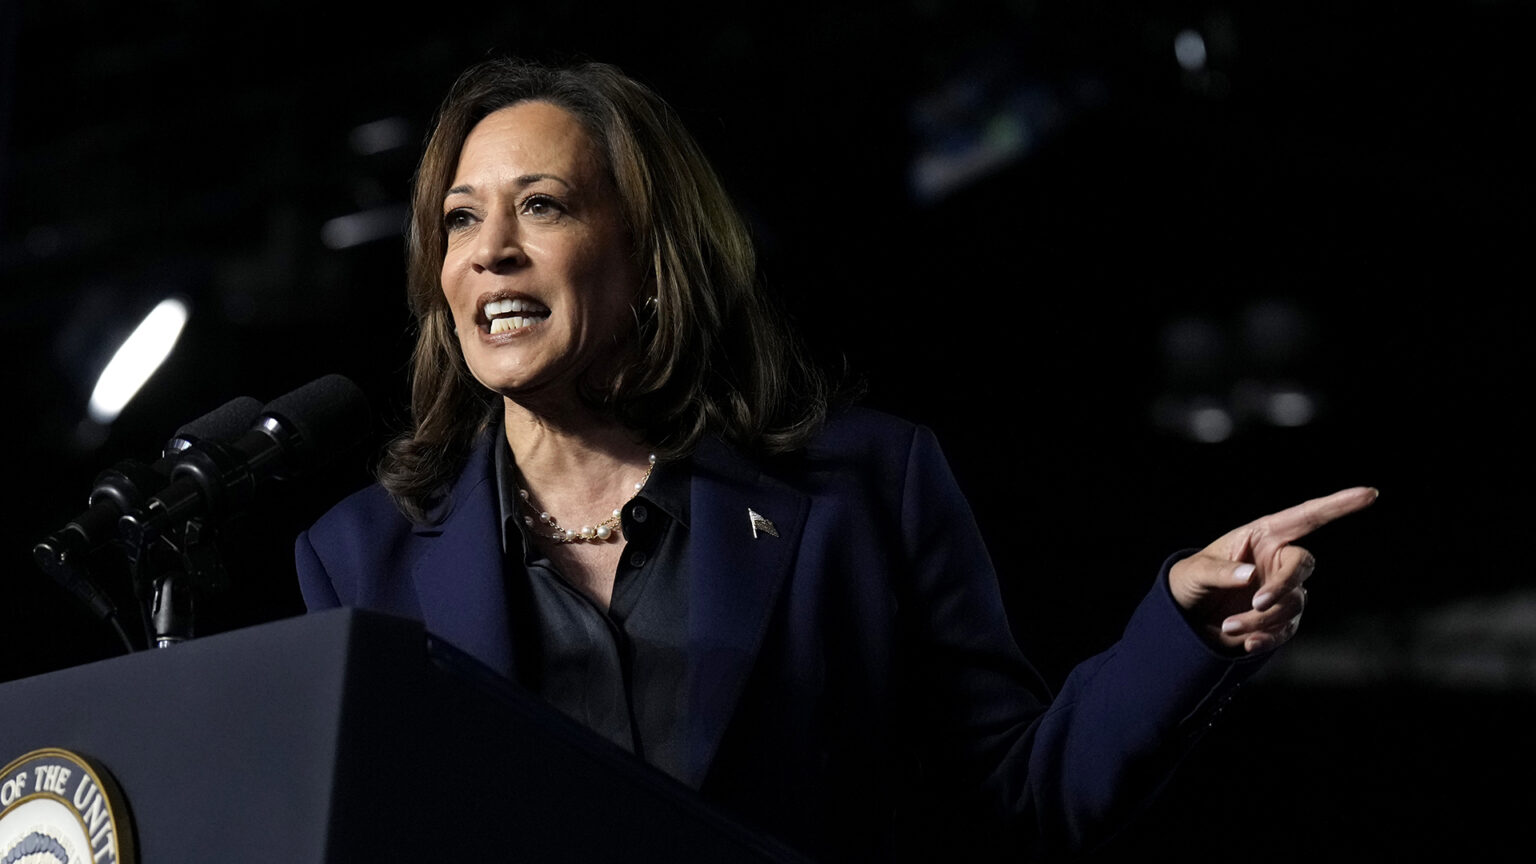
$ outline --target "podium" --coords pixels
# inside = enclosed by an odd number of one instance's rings
[[[787,862],[804,860],[780,844],[752,832],[711,808],[685,787],[618,749],[430,635],[416,622],[366,611],[339,609],[264,624],[0,685],[0,764],[40,748],[61,748],[93,760],[114,778],[131,814],[139,861],[235,864],[386,861],[687,862]]]

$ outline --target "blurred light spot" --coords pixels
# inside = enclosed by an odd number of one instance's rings
[[[409,124],[401,117],[391,117],[356,126],[349,134],[349,143],[354,152],[363,155],[371,155],[406,146],[410,139]]]
[[[914,148],[908,170],[909,187],[914,197],[922,203],[933,202],[1021,159],[1056,130],[1080,107],[1080,102],[1094,97],[1099,87],[1092,80],[1062,84],[1038,79],[1019,64],[1013,45],[1000,42],[991,48],[978,51],[964,69],[935,89],[919,96],[909,105],[908,118],[914,134]]]
[[[321,230],[321,241],[327,248],[338,250],[353,247],[377,240],[402,235],[408,216],[407,207],[397,204],[373,208],[368,210],[331,219],[324,223]]]
[[[1314,401],[1308,394],[1296,391],[1276,391],[1269,395],[1265,409],[1266,417],[1275,425],[1285,427],[1299,427],[1307,424],[1315,417],[1316,409]]]
[[[1191,411],[1188,420],[1189,433],[1195,440],[1205,443],[1216,443],[1226,440],[1232,434],[1234,426],[1231,416],[1225,409],[1218,407],[1203,407]]]
[[[88,406],[88,416],[94,423],[105,424],[112,422],[148,379],[164,361],[176,343],[188,317],[188,308],[184,301],[172,298],[163,301],[150,312],[113,356],[99,377]]]
[[[1174,50],[1177,61],[1181,67],[1188,71],[1199,71],[1205,67],[1207,59],[1207,51],[1204,39],[1197,31],[1189,29],[1178,32],[1174,41]]]
[[[925,201],[935,200],[1017,159],[1030,149],[1033,139],[1027,118],[1018,114],[1003,113],[990,118],[965,141],[953,141],[948,149],[936,149],[918,154],[914,159],[911,169],[911,184],[916,197]]]

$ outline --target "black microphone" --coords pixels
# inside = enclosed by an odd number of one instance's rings
[[[180,427],[168,442],[161,455],[166,458],[178,457],[191,447],[205,441],[221,441],[234,437],[249,427],[262,409],[262,403],[257,399],[247,396],[241,396],[230,400],[214,411]]]
[[[33,555],[40,568],[82,600],[99,619],[116,614],[111,602],[87,577],[80,566],[84,558],[119,536],[118,521],[123,514],[136,508],[169,484],[173,468],[183,452],[198,442],[232,437],[248,427],[261,409],[261,403],[252,397],[237,397],[205,415],[182,426],[168,442],[160,458],[150,465],[127,459],[98,474],[88,499],[88,508],[64,526],[33,546]]]
[[[250,504],[258,489],[270,480],[297,478],[365,442],[371,423],[368,401],[358,386],[341,375],[327,375],[270,402],[260,410],[250,428],[233,442],[199,441],[186,448],[172,470],[170,484],[140,507],[123,514],[118,529],[131,548],[142,551],[159,536],[180,530],[193,517],[215,522],[239,513]]]

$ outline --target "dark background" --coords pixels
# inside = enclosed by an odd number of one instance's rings
[[[328,220],[368,211],[397,228],[419,146],[440,96],[465,65],[493,53],[612,61],[662,92],[688,121],[754,225],[766,279],[816,345],[863,375],[869,403],[934,427],[987,533],[1021,642],[1051,682],[1112,640],[1168,552],[1205,543],[1247,519],[1352,484],[1379,486],[1378,505],[1308,541],[1321,560],[1303,635],[1263,674],[1123,850],[1170,849],[1192,860],[1330,855],[1514,857],[1532,796],[1536,615],[1528,537],[1532,193],[1531,8],[1496,0],[1412,13],[1365,3],[1001,3],[905,2],[876,11],[824,4],[690,12],[668,5],[463,3],[401,8],[267,2],[118,4],[32,0],[0,6],[0,311],[9,391],[0,681],[112,656],[116,641],[31,562],[30,545],[80,511],[98,472],[122,459],[151,460],[178,426],[239,394],[268,401],[328,372],[361,384],[376,409],[375,444],[401,424],[409,340],[399,231],[342,249],[326,243]],[[372,445],[304,481],[273,488],[223,538],[233,586],[201,619],[207,633],[300,613],[290,557],[292,536],[368,475]],[[192,318],[171,356],[110,428],[83,421],[100,365],[149,308],[168,294],[188,299]],[[1299,394],[1310,408],[1278,425],[1264,413],[1273,393]],[[1181,67],[1174,45],[1184,31],[1200,34],[1205,62]]]

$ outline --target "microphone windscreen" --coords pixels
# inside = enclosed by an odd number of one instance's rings
[[[166,453],[179,452],[202,440],[224,441],[236,438],[250,427],[262,410],[262,402],[252,397],[240,395],[205,415],[185,424],[177,430],[166,449]]]
[[[276,419],[288,432],[298,434],[301,461],[306,464],[293,466],[302,470],[333,458],[365,441],[370,430],[371,414],[366,396],[354,382],[338,374],[331,374],[318,379],[272,401],[262,409],[261,416]]]

